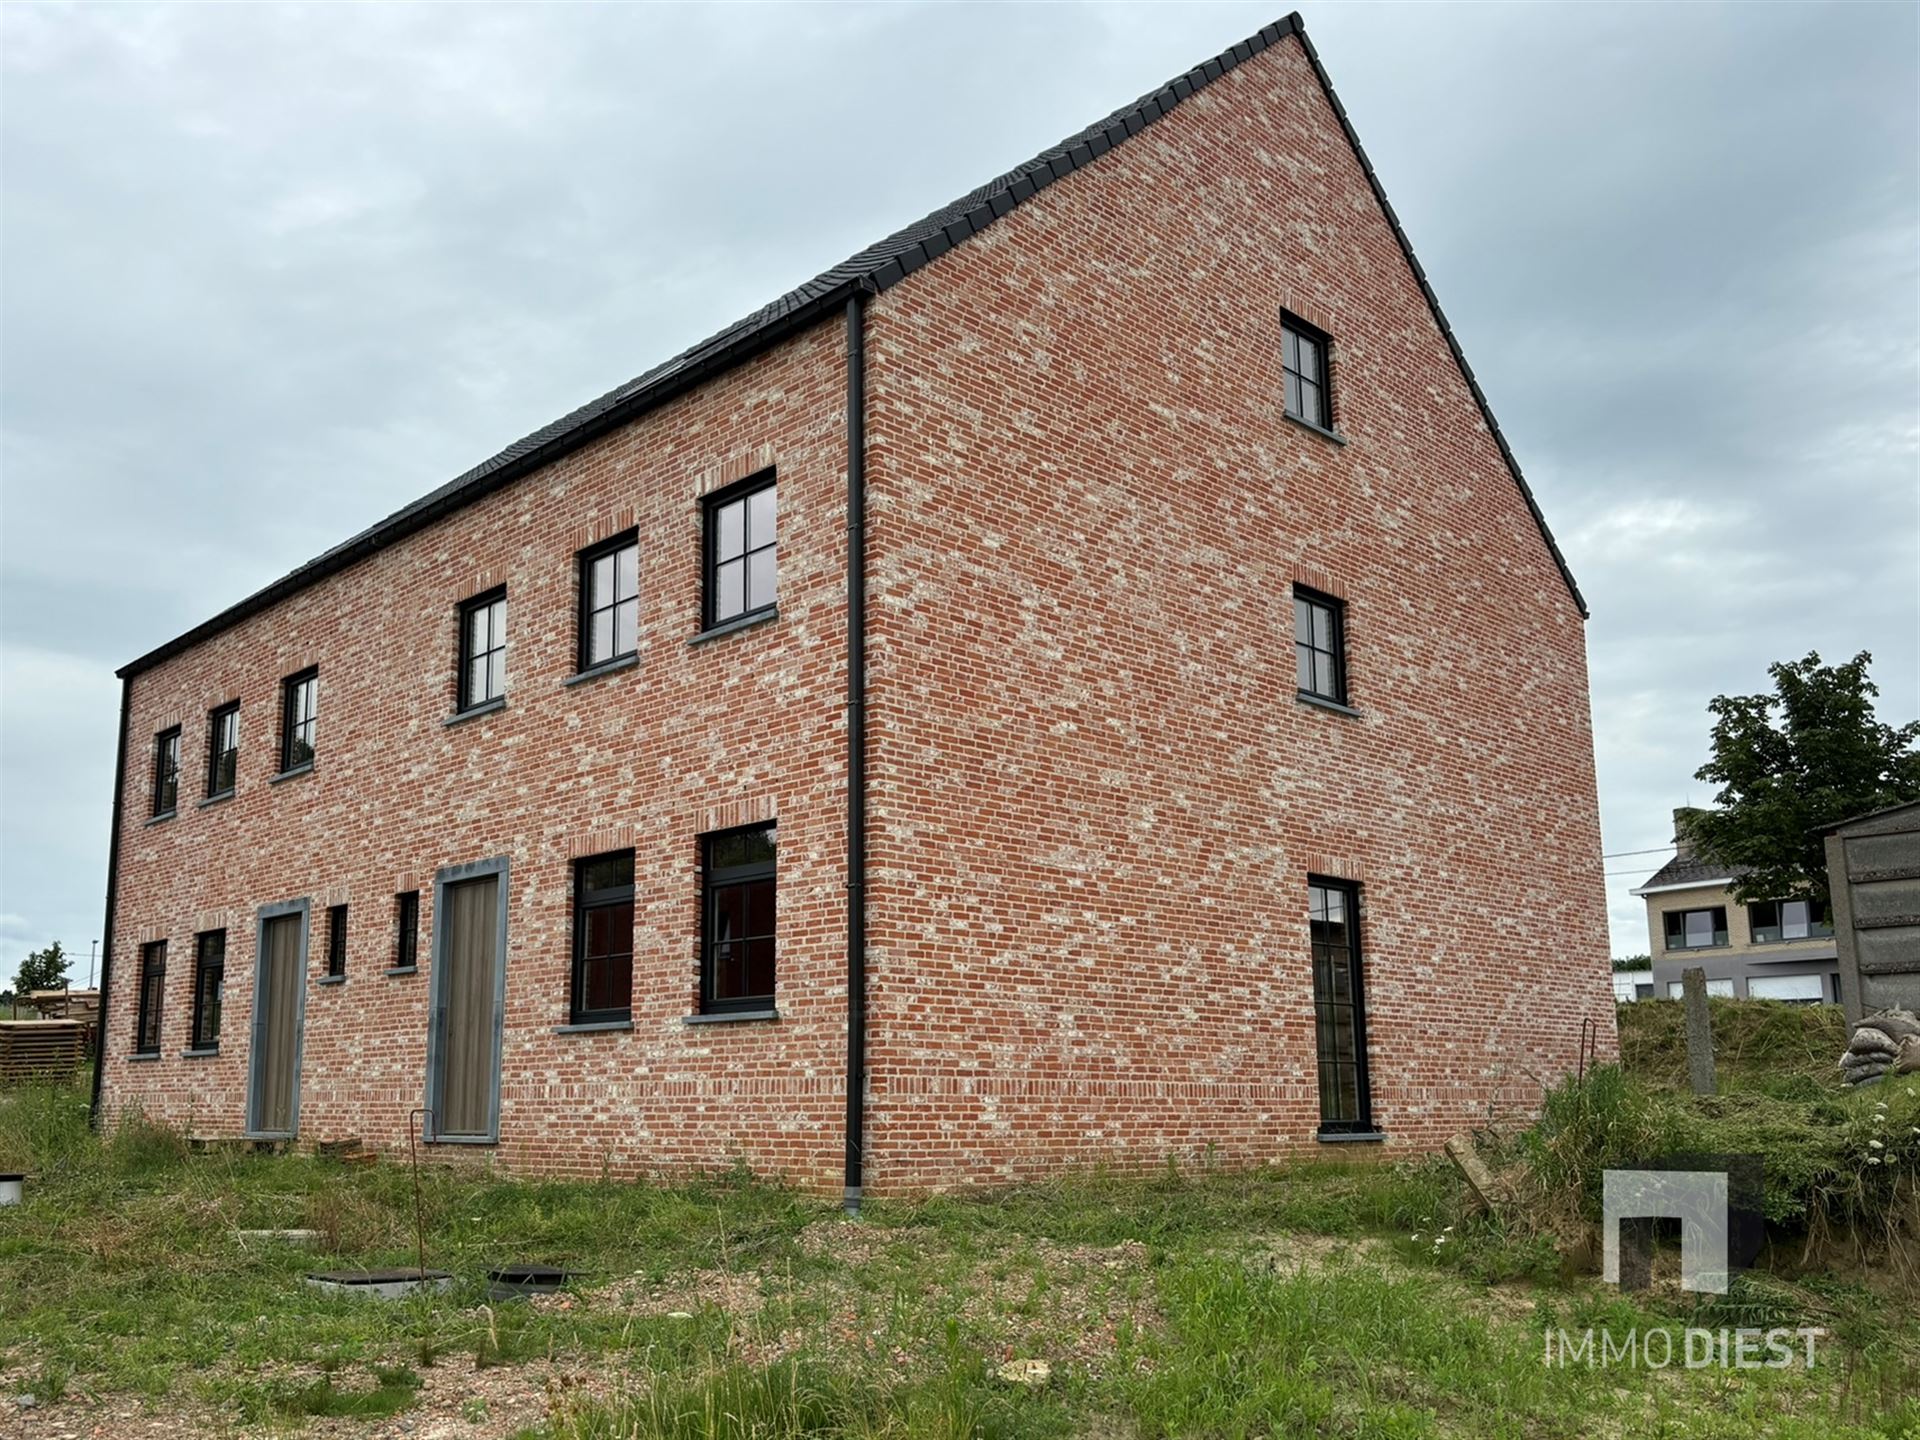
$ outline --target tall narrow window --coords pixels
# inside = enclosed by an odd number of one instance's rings
[[[190,1048],[197,1050],[209,1050],[217,1047],[220,1033],[226,935],[224,930],[201,933],[196,939],[192,1018]]]
[[[314,762],[317,734],[317,669],[310,669],[283,680],[282,701],[281,768],[283,773],[296,770]]]
[[[347,941],[348,907],[343,904],[330,907],[328,913],[328,941],[326,974],[331,978],[345,977],[347,962]]]
[[[1336,599],[1296,586],[1294,590],[1297,679],[1299,694],[1343,704],[1347,703],[1344,604]]]
[[[155,736],[151,814],[156,817],[174,814],[177,807],[181,732],[180,727],[174,726]]]
[[[141,963],[134,1050],[136,1054],[157,1055],[160,1051],[166,951],[166,941],[144,945],[141,950]]]
[[[414,890],[396,895],[396,927],[393,969],[403,971],[417,969],[419,914],[419,893]]]
[[[458,710],[465,711],[504,698],[506,678],[506,590],[502,588],[466,602],[459,610],[460,638]]]
[[[773,472],[764,473],[707,501],[706,530],[706,624],[716,625],[774,608],[777,600],[777,488]]]
[[[1729,943],[1725,907],[1718,906],[1692,910],[1663,912],[1665,948],[1671,950],[1725,947]]]
[[[206,797],[211,799],[233,794],[237,782],[238,730],[239,706],[237,702],[219,707],[210,713],[208,747]]]
[[[1321,1133],[1368,1133],[1373,1130],[1368,1079],[1357,888],[1349,883],[1315,879],[1309,881],[1309,913],[1316,1021],[1318,1073],[1322,1118]]]
[[[775,940],[776,830],[771,825],[710,835],[705,840],[705,914],[702,977],[702,1009],[714,1013],[772,1009],[775,995]]]
[[[638,544],[635,532],[629,532],[581,553],[579,667],[584,671],[637,654],[638,583]]]
[[[634,853],[629,850],[576,861],[575,872],[574,948],[571,1018],[577,1024],[630,1020],[634,923]]]
[[[1327,368],[1329,341],[1324,333],[1290,315],[1283,315],[1283,369],[1286,414],[1324,429],[1333,427]]]

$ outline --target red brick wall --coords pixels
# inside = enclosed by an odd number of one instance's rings
[[[308,975],[324,973],[325,904],[350,902],[348,982],[307,987],[299,1137],[405,1144],[408,1111],[422,1103],[436,869],[504,854],[512,861],[499,1162],[510,1168],[635,1174],[744,1162],[830,1185],[840,1177],[844,1099],[844,339],[827,325],[134,680],[104,1101],[109,1115],[132,1103],[207,1136],[244,1130],[257,906],[310,895],[315,909]],[[780,1021],[688,1026],[697,998],[699,834],[765,816],[779,819]],[[700,624],[700,494],[774,462],[780,479],[780,618],[691,648]],[[637,852],[634,1027],[630,1033],[554,1034],[569,1018],[571,857],[631,845]],[[574,687],[578,549],[637,523],[641,534],[639,665]],[[453,726],[457,603],[502,581],[508,586],[508,709]],[[222,914],[228,929],[226,1011],[218,1059],[187,1059],[193,934]],[[321,667],[316,773],[275,785],[278,681],[309,663]],[[139,942],[170,940],[161,1059],[131,1063]],[[243,702],[237,798],[203,810],[206,710],[233,697]],[[171,722],[184,725],[182,807],[176,820],[147,825],[150,737]],[[391,979],[395,892],[421,890],[420,974]]]
[[[1574,1064],[1584,1018],[1614,1043],[1582,621],[1296,42],[1288,39],[876,302],[870,314],[874,586],[873,1162],[876,1189],[1026,1178],[1063,1164],[1161,1164],[1167,1154],[1248,1163],[1311,1144],[1318,1118],[1305,899],[1309,872],[1362,881],[1375,1117],[1394,1145],[1434,1145],[1461,1126],[1534,1101],[1536,1081]],[[1347,600],[1354,719],[1296,701],[1290,586],[1297,578]],[[1333,334],[1340,447],[1281,418],[1280,307]]]
[[[899,1190],[1030,1176],[1063,1164],[1160,1164],[1169,1153],[1251,1163],[1310,1144],[1317,1116],[1304,908],[1308,872],[1363,881],[1375,1114],[1395,1145],[1431,1144],[1494,1107],[1523,1107],[1575,1054],[1583,1017],[1613,1040],[1581,622],[1296,45],[1288,39],[870,305],[872,979],[870,1189]],[[309,895],[316,911],[309,975],[322,971],[325,904],[352,903],[348,983],[308,987],[300,1138],[399,1142],[422,1090],[435,870],[504,854],[512,861],[500,1162],[510,1168],[639,1174],[743,1161],[827,1189],[839,1183],[844,1073],[844,335],[831,322],[134,681],[104,1106],[139,1105],[209,1136],[243,1129],[257,906]],[[698,834],[761,814],[780,819],[780,1022],[685,1027],[696,989]],[[780,620],[689,649],[699,618],[699,494],[771,460],[781,475]],[[632,843],[638,853],[633,1031],[556,1036],[567,1017],[570,857]],[[636,522],[641,531],[641,664],[573,689],[575,551]],[[450,729],[456,603],[502,580],[509,586],[509,709]],[[1349,601],[1353,718],[1295,701],[1289,585],[1298,576]],[[1280,418],[1278,309],[1285,305],[1335,336],[1338,447]],[[227,1011],[220,1057],[185,1060],[194,931],[229,916]],[[280,677],[322,667],[318,772],[271,787]],[[170,940],[162,1059],[129,1063],[139,943]],[[201,811],[206,710],[243,700],[239,796]],[[185,729],[181,815],[146,826],[147,746],[171,722]],[[421,974],[389,980],[394,892],[422,890]]]

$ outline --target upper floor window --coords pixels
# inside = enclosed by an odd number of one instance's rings
[[[141,947],[141,965],[136,1020],[134,1053],[158,1055],[160,1050],[161,1024],[167,944],[162,940]]]
[[[190,1049],[205,1050],[217,1047],[220,1033],[226,933],[223,929],[197,935],[196,945]]]
[[[1291,315],[1283,315],[1283,367],[1286,413],[1323,429],[1332,429],[1332,411],[1327,369],[1329,338],[1322,332]]]
[[[507,598],[505,589],[501,588],[466,602],[460,608],[460,638],[458,710],[465,711],[503,698],[505,689],[506,613]]]
[[[1689,910],[1663,912],[1665,945],[1668,950],[1721,947],[1728,944],[1726,913],[1724,906]]]
[[[1749,916],[1753,943],[1760,944],[1831,937],[1833,933],[1825,902],[1815,899],[1793,900],[1761,902],[1749,906]]]
[[[173,814],[177,808],[181,730],[176,726],[156,734],[153,766],[151,814],[156,817]]]
[[[708,499],[706,517],[706,625],[713,626],[775,608],[777,598],[777,488],[774,473],[768,472]]]
[[[634,924],[634,853],[630,850],[579,860],[575,866],[574,938],[571,1019],[575,1024],[630,1020]]]
[[[704,932],[702,975],[702,1007],[707,1013],[772,1009],[775,995],[776,829],[768,825],[710,835],[705,839]]]
[[[285,773],[311,764],[315,756],[317,709],[317,667],[287,678],[282,685],[281,771]]]
[[[586,670],[637,654],[638,590],[638,544],[635,532],[628,532],[581,553],[579,669]]]
[[[1344,604],[1339,600],[1296,586],[1294,591],[1297,676],[1299,693],[1343,704],[1348,701],[1344,637]]]
[[[210,799],[230,794],[235,790],[237,778],[238,736],[238,702],[219,707],[210,713],[208,747],[206,795]]]

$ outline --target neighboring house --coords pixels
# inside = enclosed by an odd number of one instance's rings
[[[1849,1019],[1896,1006],[1920,1012],[1920,800],[1839,822],[1825,832],[1825,845],[1844,998]]]
[[[1580,1059],[1584,1023],[1615,1051],[1581,600],[1297,21],[1291,17],[531,437],[124,669],[100,1101],[218,1135],[403,1144],[416,1107],[432,1144],[492,1146],[506,1168],[635,1176],[742,1163],[809,1184],[906,1190],[1205,1156],[1248,1165],[1328,1141],[1433,1146],[1490,1113],[1523,1108]],[[886,176],[838,164],[843,183],[874,189]]]
[[[1613,970],[1614,995],[1617,1002],[1626,1003],[1655,997],[1656,991],[1651,965],[1629,970]]]
[[[1699,858],[1687,835],[1687,818],[1693,811],[1674,810],[1675,856],[1631,894],[1645,898],[1656,997],[1679,998],[1684,969],[1703,968],[1709,995],[1812,1003],[1840,1001],[1838,955],[1824,902],[1792,898],[1749,904],[1737,903],[1728,890],[1746,871]]]

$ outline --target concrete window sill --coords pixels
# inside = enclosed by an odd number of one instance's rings
[[[1377,1130],[1365,1132],[1325,1132],[1317,1133],[1315,1138],[1319,1143],[1330,1144],[1357,1143],[1367,1144],[1384,1142],[1387,1137],[1385,1133]]]
[[[316,978],[315,983],[319,985],[345,985],[347,978],[346,974],[340,975],[324,975]]]
[[[575,673],[560,682],[563,688],[576,686],[614,674],[637,668],[640,656],[636,653],[617,658]]]
[[[190,1048],[180,1052],[180,1058],[187,1059],[200,1059],[218,1056],[220,1052],[218,1044],[208,1047]]]
[[[452,714],[443,720],[443,726],[450,727],[503,712],[507,707],[507,699],[503,696]]]
[[[138,1052],[127,1055],[127,1060],[131,1063],[156,1062],[162,1058],[161,1053],[156,1052]]]
[[[690,638],[688,646],[698,646],[719,638],[775,621],[779,618],[778,607],[774,606],[709,627]]]
[[[691,1014],[684,1017],[683,1022],[688,1025],[720,1024],[759,1021],[777,1021],[782,1017],[774,1007],[765,1009]]]
[[[150,828],[174,819],[177,814],[177,810],[169,810],[152,816],[145,821],[145,826]]]
[[[1349,705],[1306,691],[1296,691],[1296,697],[1301,703],[1351,717],[1359,717],[1362,713]]]
[[[408,966],[406,967],[393,967],[388,969],[383,973],[389,978],[395,978],[415,975],[419,973],[418,966]]]
[[[315,770],[315,763],[310,761],[305,764],[279,773],[270,778],[269,783],[276,784],[313,774]]]
[[[573,1034],[630,1032],[634,1028],[632,1019],[579,1022],[570,1023],[554,1027],[553,1034]]]
[[[1343,446],[1349,443],[1347,437],[1335,430],[1322,426],[1317,423],[1299,416],[1283,411],[1283,417],[1292,424],[1309,431],[1336,445]]]
[[[236,792],[232,789],[219,794],[207,797],[198,803],[197,808],[203,810],[231,802],[235,797]]]

